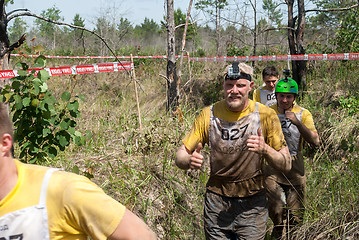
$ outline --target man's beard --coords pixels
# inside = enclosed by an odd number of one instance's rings
[[[236,101],[230,101],[230,99],[231,95],[230,95],[228,96],[227,96],[226,100],[226,104],[229,110],[234,111],[242,110],[241,109],[242,107],[245,103],[245,99],[244,97],[239,95],[233,96],[231,97],[236,98]]]

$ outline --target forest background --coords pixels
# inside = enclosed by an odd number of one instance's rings
[[[88,176],[109,194],[120,201],[144,219],[158,235],[160,239],[204,239],[202,218],[203,196],[208,175],[208,162],[198,171],[182,171],[174,165],[174,153],[202,107],[221,99],[221,78],[224,67],[230,63],[198,62],[184,61],[181,78],[178,111],[174,112],[168,111],[167,100],[166,59],[135,59],[135,69],[138,88],[139,108],[142,116],[139,120],[132,77],[125,72],[53,77],[46,81],[57,102],[70,100],[64,92],[81,97],[76,108],[76,131],[86,135],[86,139],[78,145],[75,141],[59,148],[58,154],[36,159],[37,163],[66,169]],[[306,85],[299,103],[311,112],[321,139],[321,145],[317,150],[305,145],[308,194],[304,224],[285,235],[289,239],[357,239],[359,235],[358,209],[359,177],[358,149],[359,115],[359,64],[358,60],[339,61],[306,61]],[[282,6],[290,4],[266,0],[261,2],[213,1],[194,1],[194,9],[202,11],[207,18],[204,25],[192,17],[187,32],[185,52],[192,56],[226,56],[281,55],[289,54],[287,12]],[[25,32],[28,40],[11,53],[77,56],[82,55],[111,56],[108,46],[118,55],[150,56],[167,54],[166,27],[166,16],[160,24],[146,17],[143,23],[134,26],[128,19],[117,17],[114,12],[98,16],[93,31],[102,37],[108,45],[89,32],[57,25],[37,19],[31,29],[22,17],[13,18],[8,30],[9,42],[17,42]],[[313,14],[306,17],[303,44],[306,53],[311,54],[359,52],[359,13],[356,1],[338,1],[323,0],[310,2],[316,8],[305,10]],[[174,13],[176,29],[176,53],[181,55],[181,45],[186,14],[177,8]],[[255,87],[262,85],[261,70],[268,65],[274,65],[281,70],[292,66],[287,62],[251,62],[255,70]],[[46,67],[95,63],[95,59],[45,59]],[[54,6],[41,12],[41,16],[56,21],[62,21],[61,10]],[[15,69],[25,62],[31,67],[38,63],[31,59],[10,57],[10,66]],[[84,19],[77,13],[71,24],[85,28]],[[19,146],[14,152],[18,157],[33,153],[24,153]],[[203,150],[208,160],[208,147]],[[269,221],[268,232],[272,228]]]

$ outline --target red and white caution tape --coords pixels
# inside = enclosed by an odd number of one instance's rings
[[[122,64],[115,62],[109,63],[102,63],[83,65],[77,65],[57,67],[43,68],[45,70],[49,73],[50,76],[67,75],[73,75],[89,73],[115,72],[120,71],[128,70],[132,70],[134,67],[133,63],[129,62],[121,62]],[[0,79],[9,78],[19,76],[18,70],[7,70],[3,71],[0,71]],[[35,75],[42,69],[29,69],[26,71],[31,72],[32,70],[36,70]]]
[[[261,56],[244,56],[222,57],[217,57],[213,58],[205,57],[191,57],[190,59],[193,61],[213,61],[217,62],[234,61],[297,61],[320,60],[358,60],[359,58],[359,53],[341,53],[339,54],[316,54],[294,55],[283,55]]]
[[[116,57],[112,56],[64,56],[46,55],[41,55],[43,56],[47,58],[69,59],[113,59]],[[158,56],[132,56],[132,57],[133,58],[155,58],[163,59],[168,57],[165,55],[160,55]],[[36,58],[40,56],[40,55],[34,55],[16,54],[11,54],[11,56],[16,57],[23,57]],[[118,59],[131,59],[131,56],[117,56]]]
[[[282,55],[260,56],[236,56],[226,57],[228,56],[220,57],[190,57],[191,61],[219,62],[236,61],[292,61],[325,60],[359,60],[359,53],[339,53],[337,54],[316,54],[294,55]],[[129,62],[122,62],[122,65],[116,61],[111,63],[105,63],[82,65],[77,65],[48,68],[43,68],[49,72],[50,76],[63,75],[72,75],[88,73],[113,72],[117,71],[130,70],[134,69],[133,63]],[[42,55],[48,58],[115,58],[112,56],[62,56]],[[17,70],[7,70],[3,71],[0,71],[0,79],[10,78],[18,76]],[[167,58],[166,54],[159,56],[133,56],[132,58],[157,58],[161,59]],[[11,56],[18,57],[39,57],[40,55],[11,54]],[[132,57],[130,56],[118,56],[117,58],[123,59]],[[29,72],[33,70],[38,71],[42,69],[28,69]],[[189,57],[188,55],[183,57]]]
[[[280,55],[258,56],[237,56],[229,57],[225,56],[221,57],[190,57],[191,61],[221,62],[232,61],[297,61],[320,60],[359,60],[359,53],[339,53],[337,54],[316,54],[294,55]],[[95,59],[102,58],[100,59],[108,58],[112,59],[116,57],[112,56],[64,56],[42,55],[48,58],[63,58],[68,59],[72,58],[77,59]],[[140,59],[141,58],[160,59],[164,59],[168,57],[165,55],[160,55],[158,56],[132,56],[134,58]],[[41,55],[31,55],[15,54],[11,54],[11,56],[18,57],[31,57],[35,58]],[[130,59],[131,56],[116,56],[120,59]],[[184,57],[188,58],[190,56],[186,55]],[[176,57],[180,57],[178,54]]]

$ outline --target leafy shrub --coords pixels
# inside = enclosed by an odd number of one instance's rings
[[[84,136],[74,128],[77,126],[76,119],[80,116],[79,107],[79,103],[77,99],[72,97],[70,93],[66,91],[62,93],[61,100],[63,101],[58,101],[49,90],[46,82],[49,78],[48,72],[43,69],[37,72],[33,70],[29,73],[29,66],[24,63],[18,65],[24,69],[18,71],[19,76],[15,77],[11,79],[11,85],[5,85],[0,94],[0,100],[9,104],[10,111],[12,114],[12,120],[14,124],[14,137],[18,144],[20,151],[19,158],[26,162],[37,163],[45,161],[48,157],[53,158],[57,156],[58,150],[64,151],[67,146],[73,141],[78,145],[84,144]],[[34,68],[42,68],[45,66],[45,58],[41,56],[35,60]],[[75,96],[81,98],[83,96]]]
[[[249,48],[248,47],[244,47],[240,48],[235,45],[236,44],[230,43],[232,44],[228,44],[226,49],[227,51],[227,56],[244,56],[248,55]]]
[[[342,22],[340,27],[336,33],[336,38],[333,38],[333,41],[335,45],[336,43],[338,53],[339,52],[358,52],[359,48],[358,34],[359,20],[359,12],[357,11],[348,11],[343,21]]]
[[[206,56],[206,53],[204,49],[200,48],[198,48],[194,54],[195,57],[202,57]]]
[[[349,116],[352,116],[358,113],[359,111],[359,98],[358,96],[354,96],[346,97],[341,96],[339,100],[339,102],[341,106],[342,107],[348,111]]]

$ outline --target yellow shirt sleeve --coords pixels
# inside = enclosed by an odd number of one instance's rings
[[[47,206],[48,206],[49,224],[51,239],[63,239],[62,237],[67,236],[65,239],[72,239],[76,235],[81,237],[75,239],[87,239],[82,237],[88,235],[93,239],[107,239],[115,230],[121,221],[126,209],[123,205],[104,193],[102,189],[85,177],[71,173],[61,171],[53,173],[49,183]]]
[[[206,142],[208,144],[209,140],[208,135],[209,137],[209,133],[210,111],[210,107],[205,107],[201,112],[195,120],[195,121],[190,131],[185,137],[182,141],[186,148],[191,151],[191,152],[195,150],[199,142],[201,142],[203,147]]]
[[[315,127],[314,122],[312,115],[307,109],[303,108],[302,117],[301,122],[309,129],[316,132],[317,131]],[[302,111],[302,107],[295,103],[293,108],[291,112],[298,113]]]
[[[260,88],[257,88],[253,93],[253,101],[257,102],[261,102],[260,95]]]
[[[47,189],[47,207],[49,230],[51,240],[61,240],[65,239],[70,240],[87,240],[89,235],[93,239],[105,239],[113,233],[123,218],[126,209],[123,205],[104,193],[102,189],[87,178],[76,174],[62,171],[56,171],[51,176]],[[37,205],[39,202],[41,188],[45,172],[50,168],[37,165],[26,164],[14,159],[18,172],[18,180],[16,186],[5,198],[0,201],[0,216],[21,209]]]
[[[309,129],[313,131],[317,132],[312,115],[307,109],[304,109],[302,115],[302,123]]]
[[[280,122],[276,112],[273,109],[266,106],[260,103],[259,107],[261,124],[262,126],[262,132],[266,143],[277,151],[287,146],[282,130]]]

